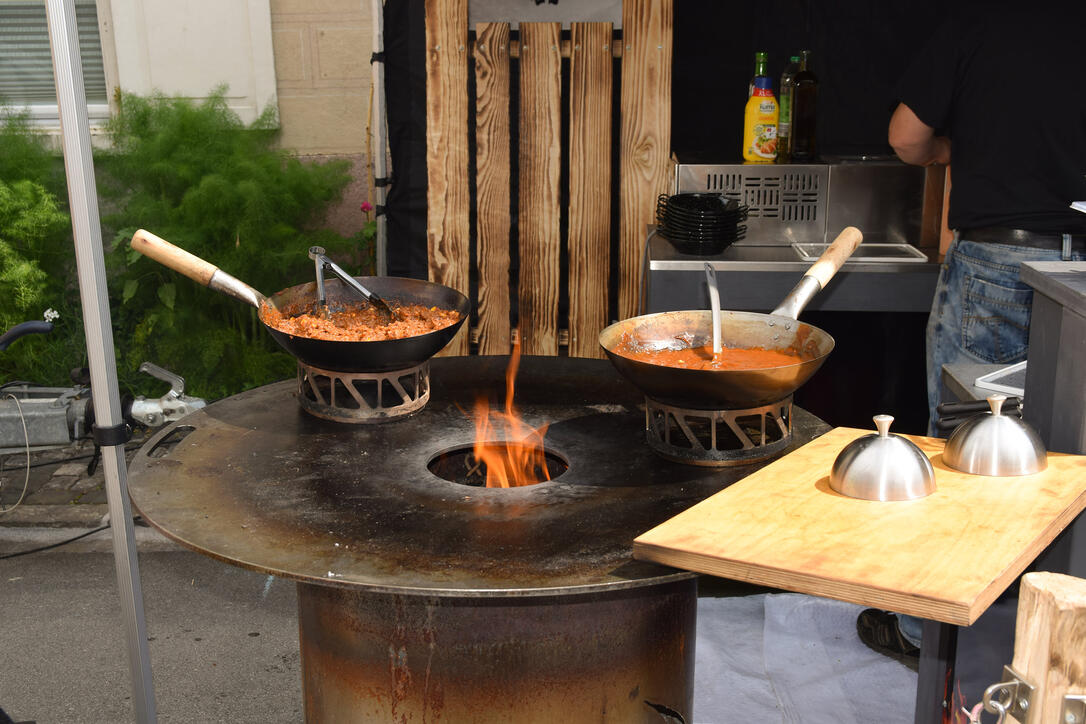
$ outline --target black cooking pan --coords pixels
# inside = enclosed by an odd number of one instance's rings
[[[708,310],[679,311],[637,316],[612,324],[600,333],[600,344],[618,371],[649,397],[661,403],[689,409],[743,409],[766,405],[782,400],[804,384],[817,370],[834,347],[833,337],[816,327],[796,320],[799,314],[814,295],[823,288],[862,241],[862,234],[855,227],[847,227],[834,241],[772,313],[721,312],[721,340],[724,347],[739,348],[761,347],[770,350],[797,350],[803,361],[790,365],[747,370],[703,370],[663,366],[624,356],[617,351],[624,338],[632,340],[637,348],[647,350],[704,346],[712,343],[712,312]]]
[[[265,328],[282,347],[301,362],[320,369],[339,372],[379,372],[409,368],[422,363],[442,349],[457,333],[469,313],[469,300],[456,290],[434,283],[408,278],[386,277],[356,277],[365,287],[388,302],[403,304],[418,304],[455,310],[460,313],[460,320],[448,327],[426,334],[402,339],[375,341],[337,341],[316,339],[287,334],[265,324]],[[133,249],[211,288],[239,299],[259,309],[267,304],[290,316],[317,311],[316,281],[290,287],[268,297],[213,265],[142,229],[134,234],[131,244]],[[366,303],[338,279],[325,281],[327,300],[330,306],[355,306]]]

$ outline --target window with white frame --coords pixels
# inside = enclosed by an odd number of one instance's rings
[[[254,121],[266,107],[277,103],[269,0],[74,0],[90,122],[95,127],[110,117],[110,103],[115,89],[146,96],[156,92],[198,99],[219,86],[225,87],[227,103],[246,123]],[[0,0],[0,104],[27,109],[39,125],[59,129],[45,0]]]
[[[20,109],[27,108],[34,122],[43,125],[55,125],[58,117],[57,104],[46,12],[44,0],[0,0],[0,104]],[[89,117],[92,122],[109,119],[108,93],[99,28],[96,0],[75,0],[76,19]]]

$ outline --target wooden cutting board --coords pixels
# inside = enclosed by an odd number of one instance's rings
[[[943,440],[907,435],[932,459],[938,491],[922,499],[896,502],[865,501],[842,496],[829,488],[828,477],[833,461],[847,443],[872,431],[837,428],[643,534],[634,541],[634,557],[689,570],[891,610],[958,625],[970,625],[1086,505],[1086,457],[1051,453],[1046,471],[1029,476],[995,478],[965,474],[948,468],[942,461]]]

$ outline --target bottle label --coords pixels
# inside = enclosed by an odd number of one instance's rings
[[[753,137],[751,145],[749,149],[750,154],[759,158],[772,160],[776,158],[777,136],[777,127],[773,124],[767,123],[765,124],[756,124],[753,128]]]
[[[751,97],[747,103],[745,113],[743,149],[743,157],[747,162],[770,163],[775,160],[777,153],[777,141],[778,105],[766,78],[758,77]]]

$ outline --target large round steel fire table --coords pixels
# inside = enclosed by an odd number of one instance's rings
[[[154,435],[131,463],[129,483],[133,504],[150,524],[188,548],[232,564],[298,581],[304,695],[308,721],[575,721],[656,722],[669,711],[691,721],[696,580],[692,574],[632,559],[634,537],[761,467],[706,468],[670,462],[655,455],[645,443],[644,399],[603,360],[524,357],[516,382],[515,408],[533,427],[549,423],[545,445],[569,467],[551,482],[509,490],[474,487],[442,479],[429,466],[441,454],[467,448],[475,436],[470,412],[479,395],[501,409],[508,357],[458,357],[432,360],[430,403],[414,415],[375,424],[341,424],[313,417],[298,407],[295,381],[276,383],[217,402]],[[815,417],[793,407],[793,448],[829,429]]]

